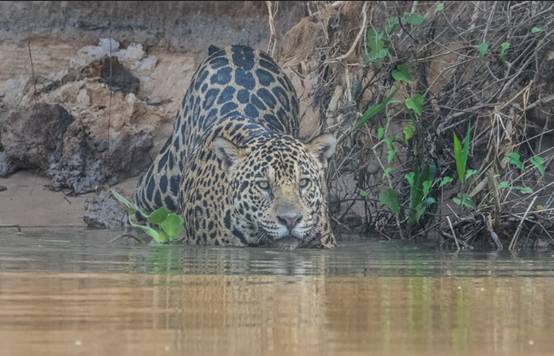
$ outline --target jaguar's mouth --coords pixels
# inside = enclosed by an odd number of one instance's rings
[[[309,244],[313,239],[315,235],[308,233],[299,234],[294,231],[290,232],[286,234],[274,234],[262,228],[259,229],[258,240],[260,246],[270,247],[274,247],[288,250],[295,249],[304,245]]]
[[[291,235],[288,235],[290,236],[280,238],[276,240],[273,240],[269,245],[269,247],[273,247],[281,249],[290,250],[292,250],[302,246],[305,242],[303,239],[298,238]]]

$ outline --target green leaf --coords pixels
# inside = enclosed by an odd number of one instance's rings
[[[161,224],[162,230],[166,233],[170,241],[177,237],[182,232],[183,228],[183,223],[182,218],[174,213],[170,213],[167,217]]]
[[[476,207],[475,203],[473,201],[469,195],[465,194],[458,194],[457,196],[453,198],[453,202],[459,206],[463,206],[467,208],[475,209]]]
[[[536,170],[539,171],[540,175],[543,176],[544,176],[545,170],[544,164],[544,160],[541,156],[537,155],[534,155],[530,160]]]
[[[152,212],[148,217],[148,221],[153,224],[161,224],[167,217],[169,213],[170,213],[168,209],[161,207]]]
[[[410,70],[407,64],[399,64],[392,72],[392,76],[396,81],[400,82],[404,82],[408,83],[412,81],[413,80],[410,73]]]
[[[405,177],[408,181],[410,185],[410,201],[408,213],[408,219],[411,224],[418,224],[421,217],[425,213],[426,206],[424,202],[430,191],[430,189],[434,180],[434,169],[428,163],[423,166],[418,166],[415,171],[408,174]]]
[[[514,189],[519,191],[520,193],[525,194],[529,194],[533,193],[533,189],[529,187],[525,186],[515,186]]]
[[[168,241],[169,240],[166,234],[162,231],[158,231],[148,226],[140,225],[134,222],[130,215],[129,217],[129,221],[130,225],[136,228],[138,228],[142,230],[148,235],[152,237],[157,243],[163,243]]]
[[[170,241],[169,240],[166,234],[160,231],[160,232],[154,229],[147,226],[139,225],[135,225],[133,226],[142,230],[148,235],[152,237],[157,243],[164,243],[168,241]]]
[[[442,2],[438,2],[435,7],[435,14],[440,13],[444,11],[444,3]]]
[[[467,162],[469,154],[470,136],[470,129],[469,125],[464,140],[463,147],[455,131],[453,135],[454,143],[454,152],[455,156],[456,168],[459,180],[463,184],[466,179],[466,172]]]
[[[423,195],[426,196],[429,194],[431,186],[432,186],[432,182],[429,180],[425,180],[422,185],[423,189]]]
[[[358,192],[359,196],[365,199],[367,199],[369,195],[369,192],[365,190],[359,189],[358,187]]]
[[[374,29],[369,29],[366,35],[367,42],[367,46],[368,46],[370,50],[367,54],[368,60],[374,62],[380,61],[388,56],[389,50],[385,46],[384,36],[383,32],[372,30]]]
[[[381,60],[387,57],[389,53],[389,49],[388,48],[384,48],[380,50],[375,52],[370,56],[370,60],[376,62]]]
[[[379,127],[377,131],[377,139],[380,140],[384,137],[385,133],[385,129],[383,127]]]
[[[510,43],[505,41],[506,42],[501,43],[500,48],[500,55],[499,53],[500,58],[504,61],[506,60],[507,54],[508,51],[511,46]]]
[[[477,170],[469,169],[466,171],[465,180],[468,180],[469,178],[479,172]]]
[[[380,113],[385,110],[386,107],[396,93],[398,89],[396,86],[392,93],[388,96],[380,103],[375,105],[369,106],[367,110],[364,113],[358,120],[355,125],[355,131],[364,125],[371,119]]]
[[[393,144],[393,142],[391,138],[385,138],[384,141],[386,145],[387,149],[387,161],[388,163],[392,163],[394,159],[395,154],[395,150]]]
[[[484,42],[480,44],[479,47],[478,52],[479,50],[479,58],[483,58],[484,56],[488,54],[489,49],[489,45],[486,43]]]
[[[398,195],[396,191],[392,189],[389,189],[379,194],[379,199],[380,203],[387,207],[388,209],[396,215],[400,215],[400,207],[398,199]]]
[[[420,203],[415,208],[415,222],[418,223],[425,212],[427,207],[424,204]]]
[[[534,26],[531,30],[531,33],[535,33],[534,34],[543,32],[543,28],[538,26]]]
[[[378,104],[369,106],[365,113],[362,115],[356,124],[355,127],[357,129],[367,123],[370,119],[374,117],[385,109],[385,106],[383,102]]]
[[[387,18],[385,25],[385,31],[388,33],[390,33],[394,31],[399,24],[399,20],[398,17],[394,16]]]
[[[417,116],[421,116],[421,115],[423,111],[423,105],[424,99],[422,95],[418,94],[414,96],[406,99],[405,102],[405,106],[409,109],[413,111]]]
[[[439,184],[439,188],[440,188],[444,187],[448,185],[454,180],[453,178],[449,176],[446,176],[441,178]]]
[[[405,179],[406,179],[410,187],[412,187],[414,186],[415,178],[416,173],[415,172],[411,172],[405,175]]]
[[[524,170],[524,166],[521,160],[520,155],[519,153],[515,152],[511,152],[507,157],[510,164],[514,165],[522,171]]]
[[[388,167],[384,169],[383,176],[384,179],[388,178],[391,173],[394,170],[390,167]]]
[[[469,156],[470,136],[471,127],[469,126],[468,126],[464,140],[463,154],[464,162],[464,170],[466,169],[467,165],[467,161]]]
[[[424,21],[425,17],[419,14],[415,13],[405,13],[403,17],[402,16],[402,21],[413,26],[417,26],[421,25]]]
[[[403,127],[403,137],[405,142],[407,143],[413,138],[415,129],[414,128],[414,127],[410,122]]]
[[[506,189],[510,188],[510,185],[508,181],[503,181],[499,183],[498,188],[499,189]]]
[[[458,137],[456,133],[454,131],[453,136],[454,134],[454,150],[456,167],[457,175],[458,173],[458,178],[462,184],[465,180],[465,166],[463,158],[462,147]]]

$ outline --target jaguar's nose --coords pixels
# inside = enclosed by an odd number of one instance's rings
[[[290,213],[288,213],[279,215],[278,214],[277,219],[282,225],[286,226],[289,231],[292,231],[297,224],[301,221],[303,217],[300,213],[294,212]]]

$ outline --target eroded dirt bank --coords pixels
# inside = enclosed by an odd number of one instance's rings
[[[114,203],[98,192],[104,185],[115,185],[130,196],[138,176],[148,165],[170,133],[178,106],[197,64],[207,55],[208,44],[223,46],[235,43],[245,44],[265,50],[269,35],[266,4],[262,3],[226,3],[222,2],[186,3],[96,3],[45,2],[41,3],[1,3],[0,10],[3,17],[0,23],[0,225],[62,225],[117,226],[121,223],[117,217],[109,219]],[[284,3],[280,8],[282,15],[276,26],[283,32],[303,15],[304,6]],[[312,134],[309,128],[302,131],[307,135]]]

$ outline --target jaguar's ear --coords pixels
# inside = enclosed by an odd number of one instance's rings
[[[242,149],[237,146],[232,142],[222,137],[216,137],[213,141],[213,148],[216,155],[223,163],[225,169],[229,170],[243,155]]]
[[[306,144],[308,151],[314,155],[321,163],[324,168],[328,167],[327,166],[328,160],[334,153],[336,148],[336,139],[334,135],[330,134],[323,134],[316,137]]]

